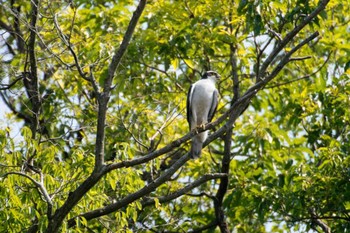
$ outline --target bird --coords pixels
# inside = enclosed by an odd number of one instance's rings
[[[216,87],[216,82],[220,79],[220,75],[216,72],[211,70],[205,72],[202,76],[202,78],[190,86],[187,96],[187,102],[186,106],[187,110],[187,120],[189,124],[190,131],[194,130],[200,127],[203,128],[207,123],[211,122],[217,109],[218,103],[218,99],[219,93]],[[203,144],[206,139],[208,135],[208,131],[204,131],[196,135],[192,138],[190,154],[193,159],[200,157]]]

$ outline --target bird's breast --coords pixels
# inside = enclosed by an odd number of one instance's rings
[[[207,123],[207,120],[213,99],[213,94],[215,90],[216,89],[214,84],[208,80],[203,80],[203,82],[200,82],[196,83],[194,92],[192,98],[192,107],[197,119],[196,125],[197,124],[198,125]]]

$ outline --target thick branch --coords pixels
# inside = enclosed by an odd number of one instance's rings
[[[20,17],[21,5],[15,6],[14,5],[14,1],[11,1],[11,8],[14,15],[14,25],[15,33],[14,31],[15,36],[17,39],[17,46],[18,50],[20,53],[24,53],[25,51],[25,43],[20,27]]]
[[[236,49],[236,47],[232,44],[230,44],[230,58],[231,68],[231,72],[233,83],[233,95],[234,93],[231,104],[238,100],[240,96],[239,83],[237,68],[237,60],[235,55]]]
[[[75,219],[79,217],[84,217],[87,221],[105,215],[109,214],[116,211],[121,208],[126,206],[136,200],[150,193],[165,182],[169,180],[174,173],[180,168],[188,161],[190,157],[189,153],[188,153],[182,157],[160,176],[155,180],[135,193],[130,194],[119,201],[108,205],[102,208],[91,211],[71,219],[67,222],[70,228],[76,224]]]
[[[310,215],[311,213],[312,218],[312,222],[313,222],[318,226],[326,233],[331,233],[331,228],[323,221],[319,218],[318,217],[314,208],[310,208],[309,211]]]
[[[225,219],[225,215],[224,211],[222,207],[224,197],[227,191],[229,181],[228,176],[220,178],[220,183],[219,188],[217,191],[216,198],[214,199],[214,203],[215,213],[219,228],[222,233],[226,233],[230,232],[228,228],[228,225]],[[232,128],[229,128],[225,135],[225,139],[224,140],[225,144],[224,149],[224,155],[222,160],[221,173],[227,174],[228,175],[229,174],[229,170],[231,159],[231,155],[232,133]]]
[[[203,128],[197,130],[197,132],[191,132],[181,138],[176,140],[172,142],[166,146],[160,149],[142,157],[109,165],[106,166],[107,172],[113,171],[112,170],[124,167],[128,167],[140,164],[145,163],[161,155],[166,153],[179,146],[188,140],[196,134],[212,128],[225,120],[229,117],[229,119],[225,125],[211,135],[209,137],[203,145],[208,145],[212,141],[221,136],[230,129],[232,129],[232,126],[235,121],[247,107],[249,105],[250,101],[264,85],[262,80],[251,88],[240,98],[235,102],[234,102],[229,110],[214,122],[208,124]],[[91,212],[85,214],[82,216],[86,218],[92,216],[96,217],[113,212],[117,209],[121,208],[120,206],[123,201],[121,201],[101,209]],[[285,65],[288,61],[288,58],[298,49],[314,36],[311,36],[292,50],[286,56],[287,61],[281,64]],[[266,81],[269,81],[275,77],[281,69],[275,68],[274,72],[270,75]]]
[[[39,85],[37,71],[37,64],[35,51],[36,35],[36,25],[38,16],[39,0],[32,0],[31,3],[31,9],[32,7],[31,13],[30,32],[28,46],[29,62],[30,68],[28,73],[26,69],[24,72],[24,77],[23,81],[30,100],[32,104],[33,119],[31,127],[32,134],[34,139],[36,137],[36,133],[39,125],[39,114],[41,106],[41,98],[39,90]]]
[[[103,171],[99,173],[95,171],[73,192],[69,193],[68,197],[64,204],[58,209],[56,211],[47,228],[45,232],[48,233],[56,233],[60,230],[59,229],[61,226],[64,219],[71,210],[88,191],[102,178],[105,173]]]
[[[108,76],[105,81],[104,89],[103,93],[98,93],[98,116],[95,151],[95,168],[92,174],[73,192],[69,195],[65,203],[56,211],[52,220],[50,221],[46,232],[57,233],[64,219],[71,210],[90,189],[108,172],[105,168],[104,163],[104,153],[105,131],[105,123],[108,103],[111,89],[110,87],[115,71],[119,64],[122,56],[125,52],[130,40],[137,23],[146,5],[146,0],[140,0],[139,4],[130,22],[127,30],[124,36],[122,44],[113,57],[111,64],[110,64]]]
[[[103,166],[104,144],[104,138],[105,116],[114,74],[119,64],[129,42],[137,20],[142,12],[143,8],[142,5],[147,2],[141,0],[139,5],[134,14],[122,43],[119,49],[114,56],[108,70],[109,71],[105,81],[104,90],[99,97],[99,113],[98,130],[96,144],[96,166],[100,166],[104,169],[96,169],[90,178],[86,181],[75,191],[71,194],[64,205],[59,209],[69,208],[63,211],[60,210],[54,215],[60,218],[53,228],[50,224],[47,232],[56,232],[64,218],[86,192],[104,175],[114,169],[130,166],[147,162],[161,155],[170,151],[190,139],[197,132],[191,132],[179,139],[174,141],[167,146],[140,158],[113,164],[111,165]],[[304,44],[291,50],[286,59],[285,63],[280,63],[283,67],[277,66],[271,74],[264,80],[259,82],[252,87],[240,98],[236,102],[232,104],[231,108],[216,121],[207,125],[202,129],[198,130],[199,133],[212,128],[225,120],[229,117],[229,120],[218,130],[214,133],[206,140],[205,145],[206,145],[231,129],[234,122],[245,109],[249,105],[250,101],[268,82],[274,78],[288,61],[291,55]],[[187,153],[176,162],[157,179],[138,191],[129,195],[113,204],[107,205],[105,207],[80,215],[88,220],[111,213],[119,209],[148,194],[153,191],[162,184],[171,178],[174,173],[189,160],[189,154]],[[297,30],[293,30],[294,32],[287,35],[294,36],[298,32],[316,15],[324,8],[328,1],[323,1],[319,7],[308,17],[306,23]],[[292,38],[284,38],[284,45],[276,52],[275,50],[275,56]],[[75,218],[69,220],[69,226],[75,225]],[[265,72],[272,60],[265,63]],[[72,200],[72,204],[69,203]]]
[[[107,165],[108,172],[117,169],[125,167],[129,167],[145,163],[162,155],[169,152],[175,148],[179,146],[190,139],[195,135],[204,131],[212,129],[227,119],[227,116],[234,115],[235,120],[239,116],[242,111],[246,108],[250,101],[257,93],[253,90],[248,93],[246,93],[243,97],[239,99],[233,104],[231,108],[215,121],[206,125],[205,127],[194,130],[182,137],[169,143],[168,145],[160,149],[150,153],[144,156],[131,160],[122,161],[117,163]],[[220,136],[222,136],[227,129],[225,125],[224,127],[217,131],[208,138],[211,138],[204,143],[206,145]]]

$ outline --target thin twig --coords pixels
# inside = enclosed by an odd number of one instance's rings
[[[320,67],[316,70],[310,74],[308,74],[302,77],[285,82],[277,84],[267,86],[264,88],[269,88],[267,89],[279,87],[290,84],[291,83],[295,82],[312,77],[313,76],[319,72],[328,62],[330,58],[331,54],[332,53],[328,54],[328,55],[326,59]]]
[[[168,202],[186,194],[189,195],[195,195],[193,194],[187,194],[189,191],[193,189],[210,180],[221,178],[223,177],[227,177],[227,174],[219,173],[216,173],[212,174],[206,174],[201,177],[195,181],[185,186],[184,188],[180,189],[173,193],[166,196],[157,197],[159,203],[163,203]],[[145,207],[154,204],[155,202],[154,198],[153,198],[141,202],[143,207]],[[214,197],[210,195],[205,193],[204,195],[209,196],[207,197],[212,198]]]
[[[5,90],[9,89],[17,83],[18,81],[23,79],[23,75],[20,75],[20,76],[15,79],[15,80],[8,84],[0,84],[0,86],[4,86],[5,87],[0,87],[0,90]]]
[[[48,216],[50,219],[52,212],[52,208],[53,204],[51,198],[46,189],[44,185],[44,176],[40,171],[40,182],[36,181],[35,179],[28,175],[24,173],[20,172],[8,172],[1,176],[4,177],[4,178],[10,175],[16,175],[24,177],[28,179],[39,189],[45,200],[48,206]]]
[[[124,123],[124,121],[121,121],[122,124],[125,130],[127,130],[127,131],[136,142],[137,143],[143,147],[147,150],[149,150],[149,147],[140,141],[131,131]]]
[[[75,62],[75,67],[76,65],[79,75],[85,80],[91,82],[91,81],[87,76],[87,75],[83,70],[80,64],[78,57],[75,52],[70,42],[69,42],[61,29],[57,20],[57,13],[53,15],[53,21],[56,29],[60,37],[63,42],[67,47],[73,57]]]
[[[299,61],[306,60],[312,58],[312,56],[305,56],[301,57],[292,57],[288,60],[291,61]]]

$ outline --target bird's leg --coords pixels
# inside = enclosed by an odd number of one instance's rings
[[[203,129],[205,128],[206,124],[204,122],[202,125],[201,123],[198,127],[198,128]]]
[[[199,125],[197,125],[194,129],[190,130],[196,132],[197,135],[199,132],[198,130],[202,130],[200,129],[204,130],[206,125],[207,124],[203,123]]]
[[[198,129],[200,129],[204,130],[206,125],[207,124],[203,123],[199,125],[197,125],[196,130],[197,134],[198,133]]]

